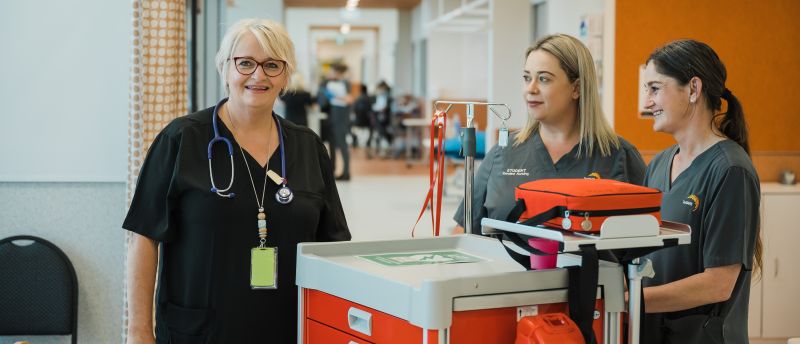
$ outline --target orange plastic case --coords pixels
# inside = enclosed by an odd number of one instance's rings
[[[653,215],[661,224],[660,211],[662,195],[660,190],[608,179],[542,179],[518,185],[515,191],[515,199],[519,200],[515,211],[522,211],[518,222],[530,225],[543,224],[550,227],[582,232],[599,232],[603,221],[610,216],[648,214]],[[515,217],[508,221],[517,221]]]
[[[534,316],[523,317],[518,324],[517,329],[517,335],[514,344],[584,344],[585,342],[577,325],[564,313],[551,313]]]

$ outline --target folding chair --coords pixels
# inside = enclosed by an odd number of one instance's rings
[[[71,335],[72,344],[77,343],[78,286],[76,274],[73,266],[63,251],[47,240],[33,236],[14,236],[0,240],[0,336],[25,335]]]

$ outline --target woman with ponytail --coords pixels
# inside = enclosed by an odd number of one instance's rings
[[[759,233],[759,214],[760,194],[759,179],[750,158],[747,128],[741,104],[725,84],[727,75],[726,68],[712,48],[701,42],[690,40],[678,40],[657,49],[648,58],[644,76],[646,92],[646,109],[654,114],[654,131],[671,134],[678,143],[657,155],[648,166],[644,184],[663,191],[662,216],[665,220],[689,224],[692,230],[691,244],[663,249],[647,256],[653,263],[655,278],[643,280],[645,317],[642,323],[642,343],[748,343],[747,320],[751,278],[754,270],[758,275],[761,265],[761,243]]]

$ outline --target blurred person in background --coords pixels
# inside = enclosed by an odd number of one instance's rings
[[[336,169],[336,150],[340,153],[342,157],[343,166],[342,173],[335,179],[345,181],[350,180],[350,153],[346,138],[350,131],[350,122],[351,106],[353,99],[350,93],[351,92],[350,83],[346,80],[345,75],[348,69],[347,65],[340,63],[332,65],[333,75],[325,84],[325,93],[330,104],[330,112],[329,121],[332,131],[332,137],[331,158],[334,172]]]
[[[292,80],[286,93],[282,94],[280,97],[285,104],[286,118],[296,124],[303,126],[308,126],[308,111],[313,102],[312,96],[306,89],[305,80],[300,73],[296,73],[292,76]]]
[[[360,88],[360,92],[353,105],[353,110],[355,117],[354,127],[368,131],[368,137],[365,146],[369,153],[370,143],[373,137],[373,129],[371,123],[371,116],[373,99],[369,96],[367,86],[361,83]],[[356,146],[356,138],[354,135],[354,146]]]
[[[372,105],[372,118],[373,130],[377,132],[378,135],[375,144],[376,152],[380,147],[382,141],[387,141],[388,147],[392,147],[394,141],[395,133],[391,127],[392,115],[393,99],[391,93],[391,87],[384,81],[382,81],[377,85],[374,97],[375,99]]]

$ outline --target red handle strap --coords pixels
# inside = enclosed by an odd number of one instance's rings
[[[441,208],[444,178],[444,138],[446,127],[446,117],[445,113],[441,111],[437,111],[432,117],[431,125],[430,129],[431,133],[430,140],[429,165],[429,186],[427,194],[417,220],[412,228],[412,238],[414,235],[416,226],[419,222],[426,209],[430,205],[433,235],[438,237],[440,233],[441,213]],[[435,141],[433,136],[438,136],[437,141],[438,145],[434,145]],[[434,198],[434,188],[436,193]]]

